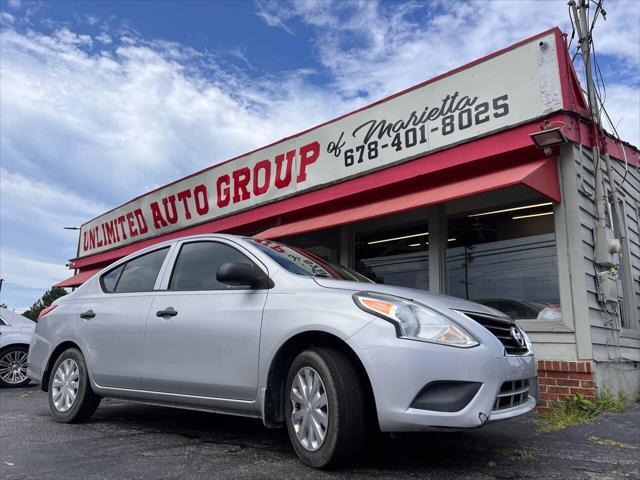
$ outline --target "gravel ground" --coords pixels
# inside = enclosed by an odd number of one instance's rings
[[[389,478],[467,479],[640,479],[640,404],[636,404],[625,413],[605,415],[595,422],[552,433],[537,434],[531,415],[467,432],[411,434],[390,438],[386,436],[374,440],[362,460],[349,470],[321,472],[307,468],[296,459],[284,430],[268,430],[257,420],[165,408],[114,400],[104,400],[94,417],[86,424],[70,425],[55,423],[49,415],[46,394],[35,387],[0,390],[0,479],[131,479],[270,478],[286,479],[307,478],[343,478],[366,479]]]

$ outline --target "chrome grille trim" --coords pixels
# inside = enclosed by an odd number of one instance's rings
[[[526,344],[521,345],[513,335],[513,328],[522,333],[522,331],[515,321],[507,317],[499,317],[481,313],[464,311],[458,311],[471,319],[475,321],[487,329],[491,333],[504,345],[505,351],[505,355],[513,355],[517,356],[529,354],[530,351]]]

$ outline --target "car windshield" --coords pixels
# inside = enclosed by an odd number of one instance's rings
[[[329,262],[313,254],[302,249],[270,240],[266,240],[250,238],[248,240],[282,267],[292,273],[300,275],[360,282],[373,283],[370,279],[344,266]]]

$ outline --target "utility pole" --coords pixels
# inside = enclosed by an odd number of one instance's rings
[[[635,311],[635,300],[633,293],[631,271],[628,240],[626,233],[623,214],[618,197],[618,187],[615,182],[615,174],[609,154],[605,147],[603,156],[599,146],[605,146],[603,140],[604,136],[601,124],[601,114],[598,95],[594,84],[591,49],[593,25],[589,26],[588,19],[589,0],[571,0],[567,3],[571,10],[577,32],[584,65],[591,119],[593,126],[593,139],[592,156],[595,167],[595,198],[597,217],[595,232],[595,261],[599,270],[597,274],[597,287],[599,299],[607,313],[623,315],[628,319],[632,319]],[[617,295],[617,279],[619,265],[623,290],[623,308],[619,309],[619,302]],[[607,224],[607,206],[613,204],[611,210],[615,221],[610,230]],[[605,13],[602,7],[603,0],[598,1],[593,23],[600,10],[604,18]],[[605,187],[604,168],[606,169],[610,191],[610,199]],[[613,237],[612,230],[617,234],[618,238]]]

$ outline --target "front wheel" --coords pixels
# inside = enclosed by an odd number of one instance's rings
[[[0,387],[18,388],[27,386],[30,380],[27,375],[27,365],[28,347],[21,345],[14,345],[6,348],[0,352]]]
[[[85,421],[91,417],[98,407],[101,398],[94,393],[91,387],[85,361],[80,351],[74,348],[70,348],[62,353],[55,362],[49,379],[48,392],[49,407],[52,415],[56,421],[64,423],[77,423]]]
[[[340,466],[354,461],[358,457],[364,440],[365,420],[364,416],[365,408],[363,389],[359,378],[349,359],[337,350],[329,348],[314,348],[302,352],[293,361],[287,377],[285,411],[286,424],[290,439],[297,454],[304,463],[315,468],[327,468]]]

